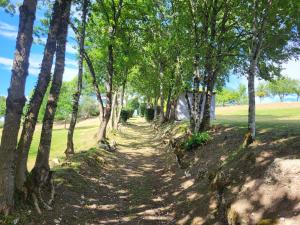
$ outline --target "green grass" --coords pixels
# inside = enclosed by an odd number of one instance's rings
[[[75,151],[80,151],[89,149],[95,146],[96,142],[95,133],[96,135],[99,123],[97,119],[93,119],[89,122],[83,122],[84,124],[80,124],[75,130],[74,137]],[[67,134],[68,130],[64,129],[62,125],[55,125],[53,130],[51,148],[50,157],[51,159],[56,158],[60,159],[64,157],[64,152],[66,148],[67,140]],[[38,125],[36,131],[34,135],[29,154],[28,163],[28,167],[31,168],[33,167],[38,149],[40,137],[41,129],[41,125]],[[0,136],[1,138],[2,129],[0,129]]]
[[[300,103],[279,103],[275,104],[258,105],[256,112],[256,124],[259,131],[276,130],[281,132],[285,132],[300,133]],[[248,106],[232,106],[230,107],[218,107],[216,110],[216,121],[213,122],[216,124],[231,125],[243,128],[247,128],[248,112]]]

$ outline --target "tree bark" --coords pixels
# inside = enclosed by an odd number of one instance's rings
[[[253,139],[255,138],[256,132],[255,113],[255,74],[256,64],[254,60],[250,65],[248,73],[248,96],[249,100],[248,117],[248,129]]]
[[[113,94],[112,103],[112,107],[110,119],[111,124],[110,122],[111,129],[114,129],[116,120],[116,110],[118,103],[117,104],[118,99],[118,95],[117,91]]]
[[[41,70],[39,75],[36,87],[32,96],[29,103],[28,110],[26,114],[20,139],[18,143],[17,151],[16,166],[16,175],[15,179],[16,183],[16,189],[21,190],[26,179],[26,175],[28,171],[27,166],[28,155],[34,132],[37,121],[40,108],[48,86],[51,78],[51,72],[55,50],[56,50],[56,39],[61,17],[61,5],[59,0],[56,1],[53,7],[53,11],[46,44],[43,58],[41,66]]]
[[[255,2],[254,11],[254,15],[252,27],[252,37],[250,49],[250,60],[249,58],[250,63],[248,71],[248,96],[249,100],[248,117],[248,133],[251,135],[245,135],[248,136],[249,140],[255,140],[256,134],[256,130],[255,101],[255,76],[257,68],[258,61],[262,47],[262,44],[264,35],[264,31],[266,24],[267,23],[266,18],[268,14],[268,7],[265,11],[260,22],[259,22],[256,14],[258,10],[257,9],[257,2]],[[248,141],[245,141],[250,144],[252,144]]]
[[[159,98],[155,97],[154,102],[154,119],[155,121],[158,117],[158,99]]]
[[[109,44],[108,49],[108,61],[107,65],[108,73],[108,77],[105,87],[106,85],[106,106],[104,112],[102,123],[100,124],[98,140],[98,143],[100,143],[106,139],[106,133],[107,127],[110,117],[111,113],[112,99],[112,89],[114,73],[114,60],[113,45],[111,44]]]
[[[32,39],[34,21],[35,19],[37,0],[24,0],[22,5],[20,7],[20,11],[19,28],[16,43],[16,48],[12,70],[11,82],[8,91],[8,96],[6,100],[6,110],[4,127],[2,132],[0,152],[0,213],[8,214],[14,205],[14,201],[13,197],[15,188],[14,173],[15,173],[14,162],[18,136],[23,108],[26,101],[24,94],[27,75],[28,75],[29,59],[33,38]]]
[[[171,102],[170,113],[169,120],[171,121],[175,121],[176,119],[176,113],[177,103],[178,99],[173,99]]]
[[[75,94],[73,95],[73,99],[72,114],[68,132],[67,145],[67,149],[66,147],[65,153],[67,157],[75,153],[73,140],[74,130],[76,125],[78,113],[79,103],[80,98],[82,89],[82,84],[83,66],[83,62],[84,56],[83,56],[85,37],[86,19],[88,8],[88,0],[84,0],[82,4],[82,16],[81,21],[82,19],[82,25],[81,34],[79,38],[79,61],[77,90]]]
[[[164,70],[162,62],[161,61],[159,66],[160,68],[159,76],[160,74],[160,122],[161,124],[165,122],[164,104],[164,89],[163,84]]]
[[[89,69],[91,77],[92,77],[92,83],[94,90],[95,91],[97,100],[99,104],[99,110],[100,114],[99,116],[100,118],[100,123],[103,119],[104,115],[104,108],[103,101],[101,95],[101,94],[96,77],[96,74],[94,69],[93,64],[90,58],[85,50],[84,51],[84,57]]]
[[[166,120],[169,120],[170,119],[171,109],[171,99],[172,91],[172,87],[170,87],[168,93],[167,102],[166,113],[166,117],[165,115]]]
[[[126,74],[126,79],[123,84],[122,87],[122,89],[120,97],[120,107],[117,115],[117,119],[114,129],[118,129],[118,126],[120,119],[121,112],[123,108],[124,102],[125,89],[127,77],[127,71]]]
[[[71,0],[65,0],[62,4],[62,13],[61,22],[57,39],[57,43],[56,58],[54,74],[49,96],[44,117],[40,141],[37,156],[35,163],[35,168],[38,172],[42,168],[50,170],[49,163],[49,157],[51,144],[53,124],[58,101],[62,82],[65,64],[65,58],[66,42],[68,30],[68,23],[70,14]]]

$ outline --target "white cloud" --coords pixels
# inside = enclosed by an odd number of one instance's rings
[[[0,66],[4,69],[10,70],[12,66],[13,62],[13,60],[8,58],[2,57],[0,57]]]
[[[78,61],[77,60],[69,59],[71,58],[66,58],[66,63],[65,61],[66,65],[68,65],[74,67],[78,67]]]
[[[16,39],[17,35],[18,28],[17,27],[4,22],[1,22],[0,20],[0,36],[1,36],[5,37],[9,39],[14,39],[12,40]]]
[[[76,47],[75,47],[69,43],[67,43],[66,48],[66,52],[70,54],[77,54],[77,52]]]

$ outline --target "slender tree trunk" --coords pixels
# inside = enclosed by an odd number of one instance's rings
[[[255,78],[258,61],[261,51],[264,34],[264,30],[267,22],[266,19],[268,15],[268,9],[267,7],[263,16],[259,22],[256,14],[257,12],[256,10],[258,6],[258,1],[256,1],[254,7],[254,14],[252,28],[252,37],[250,49],[251,50],[250,55],[250,65],[248,71],[248,96],[249,100],[248,117],[248,133],[251,135],[246,135],[247,139],[245,142],[248,145],[252,143],[256,136],[256,123],[255,106],[256,108],[255,101]],[[271,1],[268,2],[271,4]]]
[[[154,120],[156,120],[158,116],[158,99],[159,98],[155,97],[154,102]]]
[[[108,79],[106,83],[106,105],[104,113],[103,120],[100,126],[99,133],[98,141],[99,143],[105,140],[106,138],[106,133],[107,127],[110,117],[111,113],[112,99],[112,89],[114,73],[114,59],[113,46],[111,43],[108,47],[108,62],[107,66],[108,72]]]
[[[68,23],[70,14],[71,0],[65,0],[62,4],[62,15],[61,22],[57,39],[56,59],[54,72],[53,79],[48,100],[44,117],[40,141],[37,156],[35,163],[35,168],[38,172],[43,168],[49,170],[49,158],[51,145],[52,133],[53,124],[58,101],[62,82],[65,64],[65,58],[66,42],[68,30]]]
[[[164,123],[165,121],[164,104],[164,95],[163,80],[164,74],[162,62],[160,62],[160,74],[159,72],[160,76],[160,123]]]
[[[185,97],[187,105],[188,113],[189,111],[190,123],[190,130],[193,131],[195,127],[194,114],[193,116],[192,108],[189,97],[189,94],[187,90],[185,93]]]
[[[73,140],[74,130],[76,125],[78,113],[79,103],[80,98],[82,89],[82,85],[83,65],[83,61],[84,57],[83,55],[85,38],[85,34],[86,20],[88,5],[88,0],[84,0],[82,6],[82,25],[81,34],[79,38],[79,62],[78,79],[77,90],[75,94],[73,96],[73,103],[72,114],[68,132],[67,145],[67,149],[66,147],[65,153],[67,157],[75,153]]]
[[[201,95],[200,90],[200,75],[198,74],[194,79],[194,87],[193,96],[194,94],[193,101],[193,108],[194,120],[195,124],[194,131],[192,132],[197,133],[200,131],[201,117],[202,113],[201,109],[202,101],[203,98],[201,98],[203,95],[203,91]],[[198,72],[196,73],[199,73],[199,71],[197,70]]]
[[[211,118],[211,103],[213,95],[214,83],[214,81],[210,81],[207,87],[207,92],[202,94],[204,95],[205,93],[205,100],[203,113],[203,117],[201,123],[200,129],[201,131],[205,131],[209,130],[210,126]],[[204,102],[204,99],[203,100]]]
[[[117,130],[118,126],[119,118],[118,119],[120,108],[120,101],[119,103],[120,99],[120,93],[118,92],[116,96],[116,99],[114,113],[114,120],[112,125],[112,129],[113,129]]]
[[[29,61],[29,57],[33,39],[32,36],[36,10],[37,0],[24,0],[22,5],[20,7],[20,11],[19,28],[16,43],[16,48],[13,65],[10,86],[8,92],[8,96],[6,100],[6,110],[4,127],[2,133],[0,151],[0,213],[8,214],[14,205],[14,201],[13,197],[15,188],[14,175],[15,172],[14,167],[15,150],[17,145],[18,134],[20,127],[21,117],[26,99],[24,95],[26,79],[28,74]]]
[[[100,115],[99,114],[100,119],[100,123],[103,119],[104,115],[104,108],[103,101],[101,95],[101,94],[96,77],[96,74],[91,60],[87,53],[86,53],[84,49],[84,57],[88,66],[92,80],[93,87],[96,94],[96,97],[99,105],[99,109]]]
[[[280,102],[284,102],[284,95],[279,95],[280,101]]]
[[[248,117],[248,129],[253,139],[254,138],[255,138],[256,133],[255,114],[255,74],[256,64],[254,60],[249,67],[248,76],[248,96],[249,100]]]
[[[166,114],[165,118],[168,120],[170,119],[171,107],[171,99],[172,91],[172,87],[170,87],[168,92],[167,103]]]
[[[113,94],[112,103],[112,107],[110,119],[111,124],[110,122],[111,129],[115,128],[114,127],[114,125],[116,121],[115,122],[116,118],[116,109],[117,105],[118,95],[117,91]]]
[[[171,102],[171,106],[169,120],[171,121],[175,121],[176,119],[176,115],[177,101],[179,99],[173,99]]]
[[[56,50],[56,38],[59,27],[61,16],[61,5],[59,0],[57,0],[53,7],[53,11],[46,45],[44,50],[44,54],[41,66],[41,70],[38,79],[36,87],[32,96],[29,103],[28,110],[26,114],[20,139],[18,143],[17,151],[16,168],[16,186],[17,190],[22,190],[23,185],[26,179],[27,169],[27,165],[28,155],[37,121],[40,108],[48,86],[51,78],[51,72],[55,50]]]
[[[118,124],[120,120],[121,111],[122,111],[124,103],[124,97],[125,93],[126,79],[122,86],[122,89],[120,99],[120,108],[118,112],[116,124],[115,127],[116,125],[115,129],[118,129]],[[126,76],[127,78],[127,75]]]

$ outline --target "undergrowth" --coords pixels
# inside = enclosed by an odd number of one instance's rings
[[[200,146],[208,143],[212,138],[208,132],[203,132],[201,133],[195,133],[190,136],[184,143],[183,141],[183,146],[182,146],[186,151],[190,151]]]

